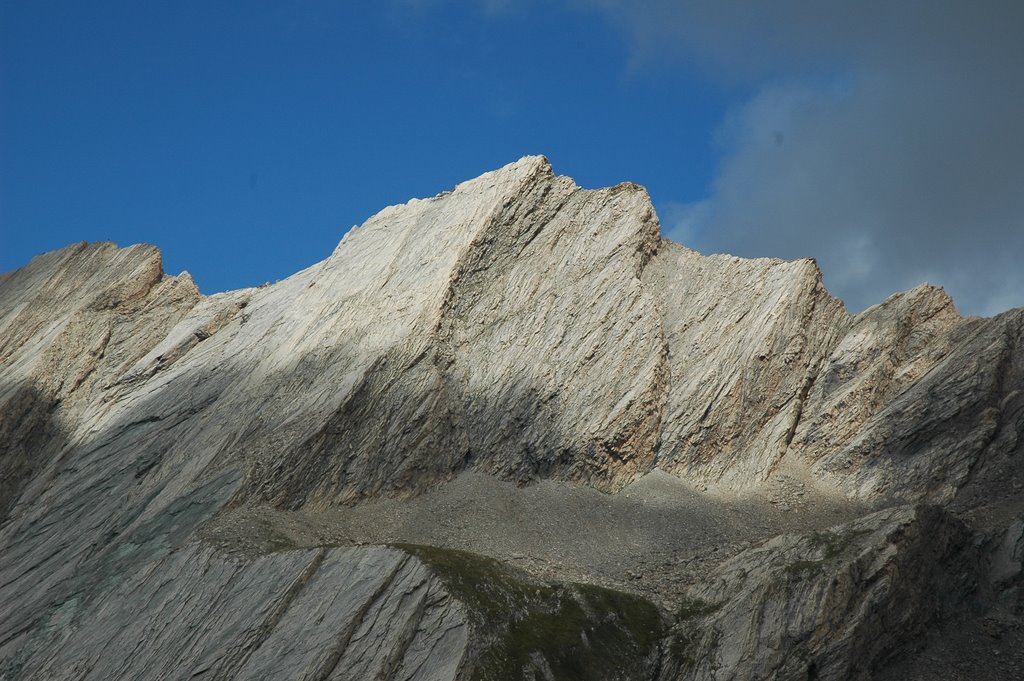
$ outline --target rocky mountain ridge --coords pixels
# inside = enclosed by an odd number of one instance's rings
[[[40,257],[0,279],[0,678],[237,677],[371,678],[866,678],[911,657],[924,641],[894,630],[926,632],[958,617],[976,623],[996,610],[1013,635],[1021,620],[1024,394],[1024,309],[986,319],[960,317],[943,290],[924,285],[852,316],[826,291],[815,262],[705,256],[664,240],[646,191],[634,184],[587,191],[556,175],[543,157],[528,157],[434,197],[387,208],[347,234],[328,259],[273,285],[202,297],[189,275],[167,276],[153,247],[81,243]],[[550,568],[550,542],[568,542],[525,513],[522,536],[507,547],[494,544],[464,505],[433,517],[461,528],[444,534],[415,523],[357,529],[362,510],[437,502],[445,510],[467,475],[550,491],[552,507],[574,509],[619,514],[576,488],[640,497],[640,505],[620,515],[651,539],[631,553],[593,555],[581,545]],[[588,666],[587,636],[642,662],[618,671]],[[651,625],[648,607],[619,594],[624,588],[654,599],[662,621]],[[551,650],[527,633],[547,629],[572,635]],[[663,561],[660,576],[625,576],[655,554]],[[470,581],[504,605],[500,609],[465,595]],[[669,530],[675,523],[708,528],[700,537]],[[667,476],[669,491],[648,494],[652,476]],[[376,584],[386,562],[404,577]],[[498,498],[493,491],[475,498],[482,507]]]

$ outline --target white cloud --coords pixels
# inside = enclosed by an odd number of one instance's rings
[[[722,122],[723,156],[711,196],[696,204],[662,206],[671,234],[695,248],[750,256],[817,257],[831,289],[855,311],[927,279],[948,289],[962,311],[989,314],[1011,305],[1024,305],[1020,258],[1024,251],[1024,84],[1024,3],[924,1],[848,3],[796,0],[762,3],[739,0],[634,3],[614,0],[575,3],[604,13],[625,29],[638,61],[687,56],[718,77],[743,77],[760,86],[758,93]]]

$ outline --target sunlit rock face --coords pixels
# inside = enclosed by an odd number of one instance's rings
[[[925,284],[853,316],[825,290],[815,261],[752,260],[698,253],[663,239],[646,190],[630,183],[589,191],[554,173],[544,157],[528,157],[436,196],[385,209],[347,234],[329,258],[273,285],[203,297],[188,274],[166,276],[156,248],[82,243],[39,256],[0,283],[0,679],[57,678],[837,678],[868,677],[914,656],[926,633],[957,617],[1005,617],[1011,632],[1021,616],[1020,522],[1024,517],[1024,310],[986,319],[960,317],[945,292]],[[614,515],[625,536],[639,532],[691,561],[637,572],[658,550],[630,549],[620,561],[595,558],[584,548],[555,552],[493,541],[467,504],[445,498],[468,475],[512,486],[503,505],[540,481],[582,522],[605,507],[577,489],[638,496],[643,513]],[[382,518],[357,542],[343,529],[371,503],[420,504],[428,495],[446,535]],[[523,536],[550,536],[545,526],[578,521],[526,512],[516,518]],[[739,504],[765,523],[741,529],[715,505]],[[668,529],[675,523],[715,528],[696,541]],[[481,495],[472,504],[500,515],[498,496]],[[645,496],[666,475],[679,487]]]

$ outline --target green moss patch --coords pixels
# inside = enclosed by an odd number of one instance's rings
[[[476,681],[501,681],[524,678],[542,678],[549,673],[556,679],[581,681],[615,678],[643,678],[656,658],[658,644],[664,634],[661,615],[653,604],[637,596],[589,584],[548,584],[536,580],[525,573],[488,558],[466,552],[415,545],[400,544],[395,546],[416,556],[429,565],[467,607],[478,638],[485,643],[477,658],[472,677]]]
[[[795,576],[801,576],[815,572],[821,569],[823,561],[817,561],[799,560],[801,561],[796,561],[786,566],[785,570],[787,574]]]
[[[816,532],[810,535],[812,545],[822,550],[825,560],[829,560],[838,556],[847,550],[856,540],[865,535],[871,533],[871,530],[863,529],[865,530],[853,530],[845,532],[838,532],[828,531]]]
[[[705,616],[716,612],[721,606],[721,604],[715,604],[699,599],[684,598],[680,604],[676,611],[676,621],[683,621]]]

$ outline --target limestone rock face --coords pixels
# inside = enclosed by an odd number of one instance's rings
[[[98,394],[161,340],[186,312],[200,300],[199,292],[189,276],[171,277],[164,275],[159,251],[146,245],[120,249],[110,244],[91,245],[82,243],[37,257],[28,267],[0,276],[0,490],[0,517],[5,517],[25,486],[59,450],[71,428],[53,420],[77,424],[94,404]]]
[[[116,587],[95,595],[79,595],[61,604],[42,626],[49,637],[40,637],[20,673],[31,677],[84,679],[194,677],[253,679],[279,678],[366,679],[389,673],[412,679],[451,679],[457,675],[467,642],[467,621],[440,582],[420,563],[401,551],[380,548],[307,550],[276,553],[245,561],[217,555],[209,548],[191,545],[120,578]],[[141,639],[146,652],[138,653]],[[77,620],[74,629],[63,626]]]
[[[766,479],[787,451],[800,420],[804,402],[826,355],[851,322],[843,307],[823,289],[820,272],[813,261],[745,260],[728,256],[703,256],[665,241],[649,283],[661,297],[669,349],[671,379],[658,458],[659,467],[674,473],[734,488],[750,487]]]
[[[927,626],[959,606],[974,592],[980,569],[979,555],[963,525],[934,508],[899,507],[874,513],[856,521],[806,535],[783,535],[724,562],[715,576],[692,588],[677,634],[687,679],[809,678],[834,680],[874,678],[895,650],[927,633]]]
[[[987,319],[960,317],[943,291],[924,285],[853,316],[825,290],[816,263],[706,256],[664,240],[646,191],[633,183],[589,191],[554,173],[543,157],[528,157],[434,197],[385,209],[347,234],[329,258],[273,285],[203,297],[187,274],[167,276],[153,247],[82,243],[40,256],[0,282],[0,678],[471,678],[487,668],[519,669],[525,678],[552,678],[572,668],[579,678],[606,678],[583,663],[594,637],[645,662],[615,674],[628,678],[805,678],[867,673],[914,647],[887,627],[924,628],[949,616],[959,603],[937,605],[920,594],[955,583],[957,593],[1008,606],[1020,584],[1019,538],[999,540],[1024,519],[1024,309]],[[701,620],[720,634],[720,649],[692,632],[654,642],[631,601],[543,580],[602,581],[571,554],[503,595],[509,605],[497,627],[509,635],[496,644],[464,588],[483,579],[478,569],[439,571],[403,549],[349,546],[325,520],[351,506],[433,492],[460,474],[486,475],[523,486],[543,479],[617,493],[651,472],[674,475],[711,499],[757,504],[794,479],[816,504],[842,509],[855,540],[834,556],[807,533],[770,541],[772,527],[825,528],[835,523],[824,511],[764,525],[763,547],[730,550],[717,582],[699,580],[664,599],[715,602]],[[524,633],[525,624],[565,620],[582,647],[564,657]],[[230,511],[232,519],[268,513],[292,533],[280,538],[256,522],[229,532],[253,553],[203,530]],[[902,506],[856,520],[859,509],[896,503],[942,503],[935,513]],[[957,581],[986,561],[994,566],[978,575],[975,591]],[[885,607],[893,622],[870,619]],[[912,575],[914,560],[932,566]]]
[[[1021,309],[990,319],[960,319],[944,291],[924,286],[894,297],[858,316],[850,331],[829,357],[809,397],[808,406],[794,442],[814,464],[813,473],[834,480],[849,493],[865,496],[884,494],[907,496],[908,489],[933,499],[949,501],[979,468],[1019,449],[1016,440],[1024,428],[1021,395],[1024,361],[1022,357]]]

